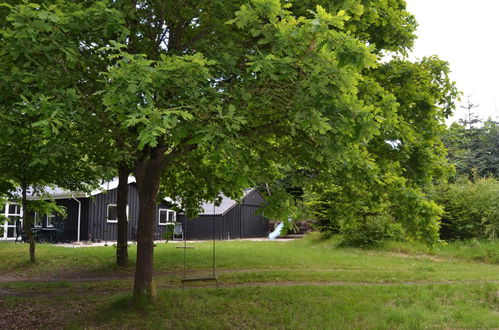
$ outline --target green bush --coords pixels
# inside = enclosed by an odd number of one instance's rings
[[[167,224],[166,229],[166,230],[162,235],[163,240],[167,241],[168,242],[171,238],[172,240],[175,225],[173,224]]]
[[[435,186],[431,194],[434,200],[444,208],[444,213],[441,220],[440,237],[445,240],[466,239],[476,238],[481,239],[494,239],[498,237],[499,223],[499,181],[493,178],[480,178],[473,181],[463,180],[450,184]]]
[[[387,215],[370,215],[359,221],[349,222],[344,223],[340,231],[343,235],[343,245],[349,245],[363,247],[371,247],[376,246],[387,240],[401,240],[405,235],[401,224],[394,222],[392,217]]]
[[[438,232],[440,215],[443,213],[442,208],[432,201],[428,197],[422,190],[417,187],[407,185],[403,180],[388,183],[384,185],[370,185],[362,186],[362,181],[352,187],[334,187],[320,194],[312,195],[306,205],[311,209],[310,214],[314,222],[315,228],[323,232],[334,234],[341,234],[346,244],[358,246],[375,246],[387,240],[423,241],[430,246],[435,245],[439,240]]]

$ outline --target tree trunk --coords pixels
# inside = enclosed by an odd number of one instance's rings
[[[32,219],[28,213],[27,202],[28,204],[27,197],[27,185],[22,184],[22,203],[23,217],[22,215],[23,221],[22,227],[26,234],[28,239],[29,245],[30,263],[36,263],[35,247],[35,243],[32,231],[31,232]]]
[[[132,301],[141,302],[145,300],[151,302],[154,300],[156,293],[153,277],[153,237],[155,229],[155,220],[157,200],[159,189],[161,175],[163,171],[163,151],[156,149],[149,158],[141,160],[136,163],[135,172],[139,197],[140,208],[139,213],[137,237],[137,255],[135,272],[133,296]]]
[[[119,167],[119,181],[117,191],[117,217],[118,235],[116,255],[116,260],[118,265],[124,267],[128,266],[128,226],[127,211],[128,189],[128,178],[130,170],[126,165],[122,164]]]

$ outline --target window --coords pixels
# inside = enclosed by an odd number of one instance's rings
[[[41,215],[36,212],[35,211],[34,218],[34,227],[42,227],[42,220]]]
[[[166,209],[159,209],[158,222],[159,225],[165,225],[173,223],[176,221],[176,214],[174,211]]]
[[[3,214],[7,220],[0,224],[0,238],[16,238],[16,225],[18,222],[22,224],[21,214],[22,214],[20,205],[12,203],[7,203],[3,209]]]
[[[176,221],[176,213],[173,211],[169,210],[168,213],[168,222],[172,223]]]
[[[107,222],[110,223],[117,223],[117,205],[115,204],[108,204],[107,207]]]
[[[19,215],[21,214],[20,210],[20,206],[17,204],[9,204],[8,207],[8,211],[9,215]]]
[[[8,223],[11,225],[15,225],[15,224],[17,220],[21,220],[21,207],[17,204],[8,204],[8,209],[7,207],[8,212],[6,215],[8,219]]]
[[[108,204],[107,207],[107,223],[116,223],[118,222],[117,213],[117,205],[115,204]],[[127,204],[126,208],[127,222],[129,219],[129,207]]]
[[[55,218],[55,215],[53,214],[48,214],[46,218],[47,222],[46,226],[49,227],[53,227],[54,222]]]
[[[21,206],[17,204],[9,204],[8,206],[7,223],[7,236],[10,237],[15,237],[15,232],[16,224],[19,220],[20,221],[22,222],[21,215]]]

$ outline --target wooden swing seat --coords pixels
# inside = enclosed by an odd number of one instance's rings
[[[184,288],[185,283],[192,282],[200,282],[215,281],[217,290],[219,288],[218,277],[216,276],[208,276],[204,277],[195,277],[185,278],[181,279],[183,290]]]
[[[205,277],[197,277],[185,278],[180,281],[184,282],[188,282],[205,281],[218,281],[218,277],[216,276],[209,276]]]

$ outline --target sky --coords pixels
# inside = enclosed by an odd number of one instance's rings
[[[459,107],[467,104],[468,97],[472,103],[479,106],[473,110],[481,118],[486,119],[490,117],[495,120],[499,120],[499,0],[406,0],[408,10],[415,16],[419,26],[416,33],[418,37],[410,59],[420,58],[424,56],[437,55],[442,59],[449,62],[451,71],[451,79],[455,81],[459,89],[463,94],[454,115],[448,122],[449,123],[463,117],[467,111]]]

